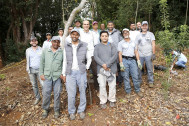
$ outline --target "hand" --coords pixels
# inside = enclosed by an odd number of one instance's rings
[[[138,67],[141,71],[142,70],[142,66],[140,60],[137,61]]]
[[[63,76],[63,80],[65,84],[66,82],[66,76]]]
[[[102,65],[103,69],[107,70],[105,69],[107,69],[107,65],[105,64]]]
[[[125,66],[124,68],[123,62],[118,63],[120,64],[120,71],[124,72],[125,70]]]
[[[151,58],[152,61],[156,59],[156,55],[154,53]]]
[[[45,80],[45,76],[43,75],[41,75],[40,78],[43,82]]]
[[[62,80],[63,80],[63,76],[62,73],[60,77],[61,79]]]

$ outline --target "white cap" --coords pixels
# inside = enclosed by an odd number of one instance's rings
[[[147,24],[148,26],[148,22],[146,21],[144,21],[143,20],[142,25]]]
[[[59,40],[60,42],[60,37],[58,36],[53,36],[52,38],[52,42],[54,40]]]
[[[122,31],[122,32],[127,31],[129,32],[130,30],[128,28],[124,28]]]

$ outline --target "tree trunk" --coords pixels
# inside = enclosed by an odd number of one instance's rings
[[[187,24],[187,20],[188,12],[188,3],[189,1],[187,0],[187,4],[186,13],[185,26]]]
[[[66,22],[63,36],[63,42],[61,44],[62,49],[64,49],[65,39],[68,34],[68,29],[69,27],[72,23],[76,15],[84,6],[87,1],[88,0],[82,0],[79,5],[79,6],[74,9],[73,10],[70,15],[68,21]]]
[[[138,0],[137,1],[137,5],[135,18],[135,26],[137,22],[137,20],[138,8]],[[137,30],[137,27],[136,28]]]

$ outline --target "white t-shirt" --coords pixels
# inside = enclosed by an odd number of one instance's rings
[[[138,34],[140,34],[140,32],[138,31],[130,31],[130,35],[129,36],[132,41],[136,41],[135,40]]]
[[[94,46],[95,46],[100,43],[100,35],[98,31],[97,32],[93,31],[92,31],[94,39]]]
[[[47,40],[45,41],[44,42],[42,48],[42,49],[49,48],[52,46],[51,40]]]
[[[186,57],[183,53],[179,53],[175,51],[173,51],[173,54],[176,54],[174,55],[178,57],[178,61],[182,61],[187,62],[187,58]]]

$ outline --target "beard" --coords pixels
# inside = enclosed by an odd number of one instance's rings
[[[72,42],[77,42],[79,40],[74,38],[73,37]]]

